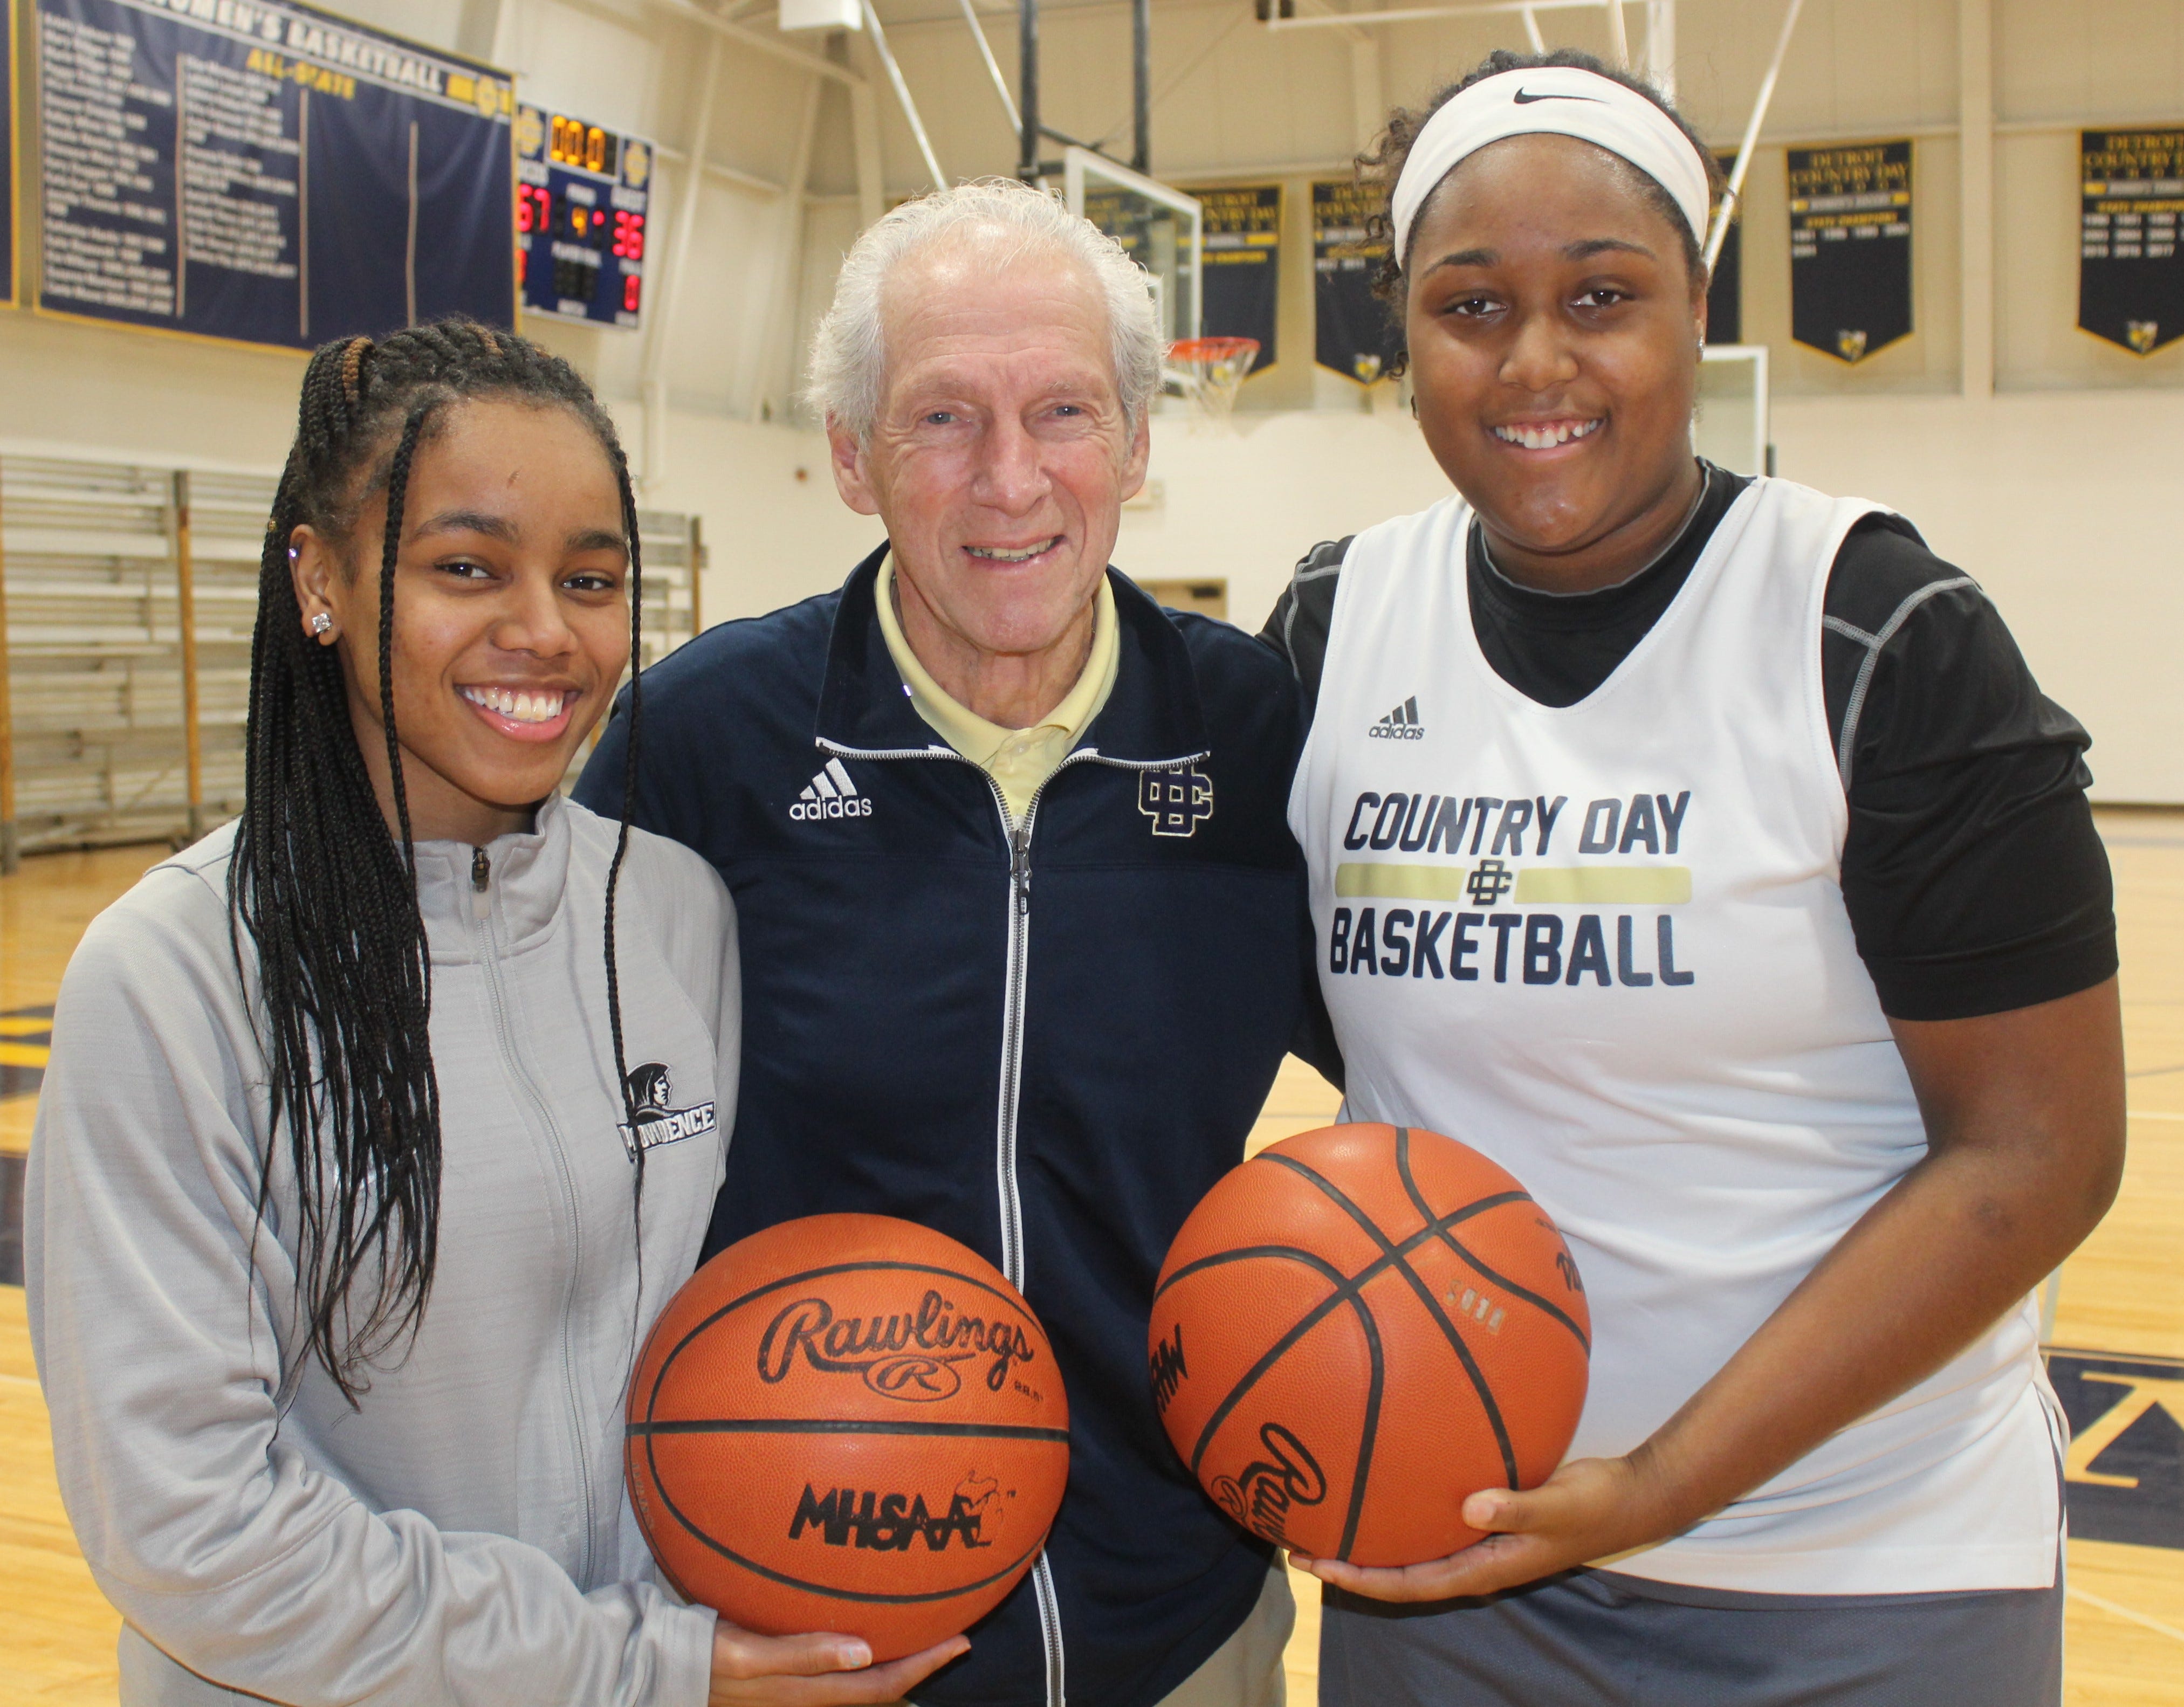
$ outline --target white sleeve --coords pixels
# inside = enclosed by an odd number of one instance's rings
[[[65,1506],[98,1584],[138,1632],[187,1669],[224,1686],[302,1707],[370,1702],[415,1706],[697,1707],[707,1699],[714,1616],[637,1582],[583,1593],[547,1553],[501,1534],[443,1532],[414,1511],[376,1512],[282,1436],[276,1401],[282,1364],[272,1299],[292,1296],[293,1275],[274,1213],[259,1227],[252,1052],[217,892],[192,873],[166,871],[92,926],[63,981],[31,1153],[25,1232],[29,1315]]]

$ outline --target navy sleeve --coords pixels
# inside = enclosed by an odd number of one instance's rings
[[[1934,554],[1900,517],[1875,517],[1852,532],[1839,553],[1826,594],[1823,657],[1829,715],[1851,815],[1841,870],[1846,904],[1859,948],[1888,1015],[1907,1020],[1954,1020],[2012,1010],[2070,995],[2114,975],[2118,963],[2110,871],[2087,800],[2086,731],[2040,690],[2000,614],[1975,583]]]

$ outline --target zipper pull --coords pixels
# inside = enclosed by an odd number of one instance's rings
[[[479,920],[488,920],[490,912],[489,886],[491,870],[489,857],[484,847],[474,848],[471,875],[473,894],[472,910],[474,918]]]
[[[1029,827],[1028,822],[1015,830],[1011,837],[1011,880],[1017,893],[1019,915],[1028,915],[1028,891],[1031,876],[1028,848]]]

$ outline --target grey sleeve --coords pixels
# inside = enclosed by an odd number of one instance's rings
[[[1296,564],[1290,580],[1259,637],[1273,647],[1289,663],[1300,687],[1306,727],[1312,719],[1323,669],[1339,576],[1354,535],[1316,545]]]
[[[363,1703],[470,1707],[510,1702],[699,1705],[708,1695],[713,1613],[677,1604],[651,1583],[621,1583],[584,1594],[545,1552],[502,1534],[443,1532],[413,1510],[376,1511],[306,1456],[276,1409],[294,1275],[277,1210],[257,1221],[259,1072],[216,889],[192,873],[169,869],[92,924],[64,978],[31,1156],[25,1233],[29,1316],[64,1504],[95,1580],[135,1631],[192,1672],[229,1688],[303,1707]]]

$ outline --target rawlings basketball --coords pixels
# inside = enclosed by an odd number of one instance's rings
[[[1068,1461],[1067,1400],[1045,1333],[1014,1287],[976,1254],[941,1233],[894,1218],[838,1213],[789,1221],[747,1237],[705,1263],[671,1302],[649,1333],[630,1387],[625,1471],[635,1511],[661,1569],[686,1598],[714,1607],[733,1622],[771,1635],[823,1631],[863,1637],[878,1661],[903,1657],[965,1629],[1001,1600],[1035,1561],[1063,1494]]]
[[[1173,1444],[1212,1497],[1244,1528],[1303,1554],[1370,1565],[1401,1565],[1446,1556],[1480,1537],[1459,1516],[1462,1499],[1482,1488],[1535,1487],[1558,1465],[1576,1428],[1586,1388],[1590,1322],[1579,1273],[1555,1226],[1507,1171],[1461,1143],[1418,1129],[1358,1124],[1323,1128],[1277,1143],[1223,1177],[1190,1215],[1169,1251],[1157,1286],[1148,1344],[1155,1402]]]

